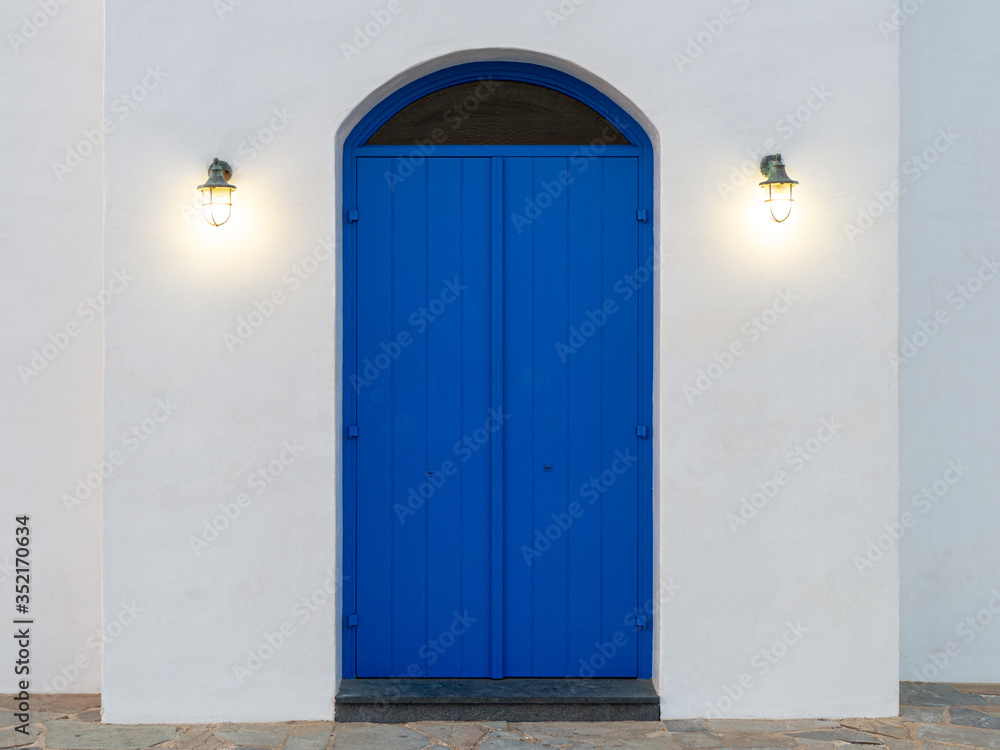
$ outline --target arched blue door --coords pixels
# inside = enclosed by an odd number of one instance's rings
[[[358,127],[348,145],[345,263],[345,614],[345,677],[648,677],[650,672],[650,556],[651,275],[649,143],[636,125],[604,97],[562,75],[532,66],[497,63],[456,68],[402,90]],[[495,123],[501,114],[510,131],[497,135]]]

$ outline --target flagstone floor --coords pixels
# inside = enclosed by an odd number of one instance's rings
[[[963,750],[970,748],[1000,750],[1000,685],[955,685],[940,683],[901,683],[901,717],[882,719],[758,720],[723,719],[711,720],[694,719],[653,722],[538,723],[476,722],[417,722],[405,725],[337,724],[330,722],[293,722],[274,724],[156,725],[106,725],[100,723],[100,695],[35,696],[29,737],[14,731],[13,696],[0,696],[0,748],[68,750],[140,750],[146,748],[170,748],[178,750],[487,750],[742,750]]]

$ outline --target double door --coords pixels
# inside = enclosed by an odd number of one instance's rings
[[[645,677],[649,671],[649,533],[648,385],[642,338],[648,334],[649,267],[641,242],[639,165],[636,156],[577,157],[540,153],[529,155],[443,155],[404,161],[388,156],[358,156],[353,259],[344,270],[349,302],[344,388],[346,430],[345,478],[345,677]]]

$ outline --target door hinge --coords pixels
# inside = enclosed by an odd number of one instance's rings
[[[356,628],[358,625],[358,614],[350,614],[346,616],[346,623],[348,628]]]
[[[645,439],[648,438],[648,427],[645,425],[637,425],[636,429],[636,433],[637,437]]]
[[[648,211],[645,209],[638,209],[636,213],[636,217],[637,221],[644,223],[648,223]]]
[[[359,213],[358,209],[351,209],[347,211],[347,221],[350,223],[359,222]]]
[[[356,439],[359,435],[359,425],[351,425],[347,427],[347,439]]]
[[[645,629],[649,627],[651,623],[651,615],[640,614],[635,616],[635,625],[637,629]]]

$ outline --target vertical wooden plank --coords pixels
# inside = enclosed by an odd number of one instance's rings
[[[628,625],[628,616],[638,604],[638,527],[639,483],[638,442],[635,429],[641,415],[639,409],[639,351],[638,344],[639,316],[638,296],[617,296],[619,312],[609,318],[602,330],[603,430],[604,439],[602,475],[603,531],[603,637],[605,641],[620,632],[626,636],[628,644],[618,647],[601,672],[604,677],[635,677],[638,673],[637,634]],[[617,283],[635,274],[638,263],[638,189],[637,158],[602,158],[604,236],[603,269],[603,295],[610,298]]]
[[[532,580],[533,484],[532,463],[533,417],[532,412],[533,354],[533,228],[525,213],[525,199],[532,194],[532,162],[531,158],[509,157],[504,159],[503,202],[504,209],[503,262],[504,291],[503,322],[504,402],[507,419],[503,432],[504,470],[504,605],[503,609],[504,675],[510,677],[530,676],[534,647],[532,635]]]
[[[566,525],[568,521],[566,487],[568,454],[567,426],[566,364],[558,354],[557,345],[565,339],[567,331],[567,236],[568,204],[564,182],[559,176],[568,168],[567,159],[562,157],[535,157],[534,178],[530,199],[536,208],[534,222],[534,340],[533,417],[534,449],[528,469],[535,478],[532,541],[539,553],[532,564],[533,625],[534,653],[531,673],[538,676],[566,674],[567,592],[568,573]]]
[[[395,520],[393,558],[393,676],[427,676],[427,580],[426,569],[427,499],[422,496],[428,467],[427,418],[427,333],[418,331],[410,322],[412,316],[428,306],[427,281],[427,166],[425,161],[406,180],[394,184],[393,234],[395,242],[393,258],[393,337],[405,332],[412,336],[412,342],[393,362],[393,398],[392,402],[393,444],[392,460],[381,465],[393,472]],[[417,505],[412,514],[402,511]]]
[[[493,678],[502,678],[504,674],[503,662],[504,648],[504,568],[505,564],[504,533],[504,429],[500,426],[491,436],[491,660],[490,673]],[[504,160],[496,156],[491,161],[492,170],[491,205],[492,250],[491,254],[492,306],[491,346],[492,388],[491,396],[493,419],[499,422],[504,414],[504,233],[503,226],[504,204],[503,197],[504,175]]]
[[[502,433],[483,434],[493,398],[492,368],[494,339],[484,333],[492,329],[493,285],[493,175],[491,158],[465,158],[462,171],[461,228],[463,282],[466,288],[462,293],[462,381],[461,388],[462,430],[451,447],[452,458],[459,464],[462,495],[462,535],[459,541],[462,551],[462,614],[474,620],[462,637],[463,657],[461,677],[493,677],[494,590],[491,538],[496,526],[493,519],[492,470],[494,466],[489,441],[502,439]]]
[[[391,675],[391,659],[393,534],[396,524],[392,509],[392,474],[384,468],[392,453],[392,373],[376,366],[379,342],[391,340],[393,333],[392,278],[392,195],[386,187],[382,173],[390,169],[390,159],[360,158],[358,162],[358,208],[366,218],[357,227],[357,371],[345,386],[357,400],[357,421],[363,432],[357,441],[356,486],[357,608],[361,615],[357,629],[357,677],[385,677]]]
[[[461,345],[461,221],[462,189],[461,158],[435,158],[427,160],[427,307],[408,320],[415,335],[424,335],[427,343],[427,466],[429,473],[421,484],[426,505],[427,605],[428,640],[426,652],[428,676],[454,676],[462,673],[462,630],[453,623],[463,607],[461,578],[462,510],[461,483],[450,467],[455,467],[452,445],[462,437],[461,396],[463,379]]]
[[[568,677],[595,677],[599,674],[600,656],[594,645],[601,642],[601,613],[602,533],[600,493],[594,483],[599,482],[602,452],[601,347],[602,327],[609,312],[606,306],[602,278],[603,195],[600,165],[590,161],[587,169],[574,172],[574,180],[569,189],[569,244],[568,329],[559,352],[567,364],[568,460],[567,470],[568,500],[573,523],[567,534],[567,562],[570,578],[568,593]]]

